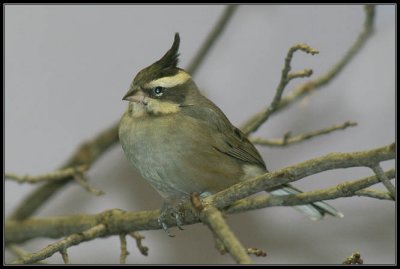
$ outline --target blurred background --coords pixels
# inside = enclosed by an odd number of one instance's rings
[[[172,44],[174,32],[179,32],[181,37],[181,67],[186,67],[225,8],[219,5],[172,5],[168,6],[114,5],[5,5],[5,171],[33,175],[52,171],[61,165],[80,144],[119,119],[127,104],[121,100],[136,73],[161,57]],[[323,73],[342,56],[360,32],[364,19],[363,7],[358,5],[301,5],[250,5],[241,6],[195,76],[196,83],[226,114],[233,124],[238,125],[272,101],[288,48],[296,43],[306,43],[319,50],[320,54],[313,56],[297,52],[292,63],[293,71],[312,67],[315,77]],[[270,119],[256,134],[266,138],[280,138],[289,130],[294,135],[323,128],[350,120],[358,122],[358,126],[284,148],[258,147],[271,171],[329,153],[365,150],[392,143],[395,139],[395,5],[377,6],[374,34],[362,50],[331,84]],[[256,263],[277,264],[323,264],[340,263],[354,251],[359,251],[366,264],[395,264],[395,203],[354,196],[329,202],[344,213],[344,219],[329,218],[314,223],[291,208],[277,207],[228,216],[227,221],[244,245],[264,249],[269,255],[264,258],[253,258]],[[37,212],[37,216],[49,216],[99,212],[113,208],[133,211],[158,209],[163,201],[128,163],[119,145],[114,147],[97,161],[88,174],[91,184],[107,193],[99,198],[88,193],[77,184],[69,184]],[[128,237],[128,263],[159,264],[195,264],[234,263],[229,255],[222,256],[216,251],[210,231],[202,223],[185,227],[185,231],[171,230],[177,236],[171,239],[162,231],[144,231],[145,243],[150,249],[148,258],[139,254],[133,239]],[[70,261],[75,264],[110,264],[119,262],[120,248],[119,238],[115,236],[81,244],[68,250]],[[320,189],[373,174],[368,168],[352,168],[325,172],[294,183],[304,190]],[[6,181],[5,186],[5,217],[9,215],[23,198],[37,186]],[[26,251],[35,252],[55,240],[35,239],[21,245]],[[63,263],[60,254],[47,259],[51,263]],[[298,79],[290,83],[286,92],[306,79]],[[394,167],[394,161],[382,163],[384,169]],[[6,250],[6,263],[16,258]]]

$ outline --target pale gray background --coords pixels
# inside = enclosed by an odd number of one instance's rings
[[[5,11],[5,171],[34,174],[51,171],[63,163],[79,144],[119,119],[127,103],[120,101],[136,73],[162,56],[170,46],[176,31],[181,35],[181,67],[186,66],[223,10],[223,6],[213,5],[191,6],[89,6],[6,5]],[[359,33],[364,17],[362,6],[242,6],[194,79],[237,126],[270,102],[279,79],[287,49],[295,43],[304,42],[320,50],[320,55],[312,56],[297,52],[293,62],[294,70],[313,68],[316,76],[321,74],[341,56]],[[270,120],[257,134],[269,138],[280,137],[289,130],[294,134],[317,129],[350,120],[357,121],[360,126],[285,148],[259,148],[271,171],[327,153],[364,150],[392,143],[395,138],[395,6],[377,6],[376,33],[340,76],[327,87]],[[364,198],[346,198],[331,202],[345,214],[345,219],[328,218],[314,223],[290,208],[270,208],[228,217],[228,222],[245,245],[262,248],[268,252],[268,258],[253,258],[256,263],[339,263],[356,250],[361,252],[365,263],[395,263],[395,203]],[[106,195],[98,197],[89,194],[76,184],[71,184],[57,195],[38,212],[41,217],[81,213],[96,213],[113,207],[133,211],[159,208],[161,199],[127,162],[121,148],[117,146],[99,160],[88,173],[93,185],[105,191]],[[128,239],[130,254],[127,263],[233,263],[229,255],[220,256],[215,249],[211,234],[203,224],[189,226],[182,232],[172,229],[177,236],[171,239],[162,231],[144,231],[151,255],[144,257],[139,254],[132,239]],[[115,236],[86,243],[69,249],[71,263],[119,263],[119,238]],[[371,174],[365,167],[327,172],[301,181],[296,184],[307,190],[330,186]],[[5,214],[9,214],[15,207],[35,186],[5,182]],[[37,239],[22,245],[27,251],[37,251],[53,240]],[[61,256],[57,254],[48,260],[52,263],[62,263]],[[384,168],[393,167],[395,162],[386,162]],[[6,262],[14,259],[13,255],[7,255]],[[289,89],[304,79],[289,84]]]

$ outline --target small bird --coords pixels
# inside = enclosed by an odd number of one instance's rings
[[[128,108],[123,115],[119,127],[119,136],[122,147],[129,162],[139,170],[143,178],[147,180],[159,193],[164,198],[164,202],[159,219],[160,226],[168,233],[167,226],[164,222],[167,212],[176,217],[177,226],[181,229],[181,221],[179,215],[179,209],[183,202],[188,201],[192,192],[197,192],[203,197],[216,193],[240,182],[268,172],[267,168],[260,154],[254,146],[240,130],[231,124],[223,112],[211,101],[202,95],[189,73],[177,66],[178,62],[180,38],[177,32],[172,46],[162,58],[139,72],[134,79],[123,99],[129,102]],[[320,219],[324,214],[340,217],[344,216],[333,207],[323,202],[314,203],[294,207],[314,220]],[[279,187],[269,192],[276,195],[296,194],[302,192],[288,184]]]

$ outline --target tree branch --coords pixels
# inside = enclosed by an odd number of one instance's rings
[[[318,89],[328,84],[339,74],[355,55],[359,52],[373,32],[373,26],[375,11],[375,5],[367,5],[365,8],[365,19],[363,29],[356,40],[342,58],[325,73],[315,79],[302,84],[297,87],[288,94],[282,98],[273,113],[269,112],[268,113],[269,107],[263,109],[254,115],[242,125],[240,129],[246,134],[250,134],[256,130],[264,120],[266,114],[273,114],[286,108]]]
[[[356,195],[360,192],[365,194],[369,193],[369,196],[377,195],[377,199],[382,199],[382,193],[374,191],[372,194],[371,191],[363,192],[363,189],[380,182],[377,176],[368,177],[353,181],[342,183],[336,186],[327,188],[320,190],[316,190],[293,195],[283,195],[281,196],[273,195],[257,197],[253,197],[242,199],[225,208],[225,212],[231,214],[274,206],[291,206],[300,205],[340,198],[345,197],[350,197]],[[395,170],[392,169],[384,173],[388,178],[395,178]],[[394,200],[390,196],[388,200]]]
[[[364,166],[369,167],[370,162],[380,162],[396,158],[395,157],[395,143],[383,147],[361,152],[345,153],[331,153],[327,155],[297,164],[280,170],[262,175],[237,184],[218,193],[204,199],[204,202],[212,204],[217,208],[221,208],[230,205],[235,201],[246,197],[261,191],[266,190],[285,184],[301,179],[305,177],[325,171],[341,168],[358,167]]]
[[[201,221],[209,227],[215,237],[222,243],[224,247],[231,255],[236,262],[240,264],[251,264],[252,262],[246,250],[242,245],[225,221],[220,211],[211,205],[207,204],[202,204],[198,195],[199,194],[192,194],[191,197],[192,203],[196,209],[200,214]]]
[[[287,146],[287,145],[299,143],[312,138],[323,135],[339,130],[343,130],[349,127],[357,126],[356,122],[347,121],[346,123],[334,125],[323,129],[301,134],[296,136],[291,136],[289,131],[286,133],[283,138],[279,139],[267,139],[256,137],[250,137],[249,140],[254,144],[277,147],[278,146]]]
[[[160,229],[158,222],[159,210],[138,212],[126,212],[114,209],[95,215],[76,215],[63,217],[33,218],[21,222],[9,220],[5,223],[5,244],[18,243],[34,238],[41,237],[57,238],[86,230],[99,224],[105,224],[108,229],[107,235],[115,235],[135,231]],[[222,209],[239,200],[258,192],[301,179],[307,176],[329,170],[343,168],[364,166],[372,161],[379,162],[395,158],[395,144],[362,152],[344,153],[333,153],[266,174],[257,177],[237,184],[202,200],[203,204],[210,204],[217,208]],[[280,197],[272,196],[256,199],[268,199],[268,201],[260,200],[264,205],[257,207],[276,206],[291,206],[323,200],[351,196],[351,191],[356,191],[380,182],[376,175],[354,182],[344,183],[326,190],[326,196],[321,197],[321,193],[317,191],[301,194]],[[185,207],[185,213],[182,222],[186,225],[199,222],[198,214],[191,209]],[[256,208],[253,200],[249,198],[251,202],[244,210],[239,201],[227,209],[228,214]],[[175,217],[167,216],[164,222],[170,227],[176,226]],[[385,173],[387,177],[394,177],[395,171],[391,170]],[[307,196],[311,195],[312,199]]]

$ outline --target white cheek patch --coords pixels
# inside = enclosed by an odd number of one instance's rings
[[[160,87],[167,88],[171,88],[184,83],[190,79],[191,77],[189,74],[183,71],[179,71],[176,75],[167,77],[163,77],[152,81],[146,84],[144,88],[151,88]]]

